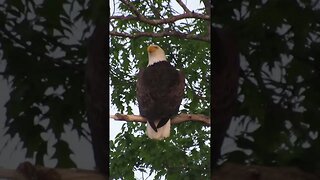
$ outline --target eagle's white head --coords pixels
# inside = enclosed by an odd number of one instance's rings
[[[148,54],[148,58],[149,58],[148,62],[148,66],[149,66],[157,62],[162,61],[166,61],[166,57],[165,53],[163,49],[157,45],[151,45],[147,47]]]

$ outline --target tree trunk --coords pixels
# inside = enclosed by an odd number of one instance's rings
[[[108,115],[108,104],[107,97],[108,99],[107,84],[107,45],[107,24],[102,23],[97,25],[91,39],[89,46],[89,53],[88,60],[86,68],[86,92],[87,114],[89,127],[91,131],[92,145],[93,146],[94,158],[96,163],[96,167],[101,173],[108,174],[108,149],[109,151],[108,142]]]
[[[213,41],[213,80],[212,88],[213,90],[213,105],[212,103],[213,111],[212,134],[213,164],[216,165],[221,153],[221,147],[232,117],[233,115],[235,103],[237,98],[237,94],[239,74],[240,65],[239,60],[239,53],[236,47],[236,43],[230,34],[220,29],[214,28],[213,29],[212,37]]]

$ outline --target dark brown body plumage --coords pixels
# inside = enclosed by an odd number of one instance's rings
[[[160,61],[141,70],[138,75],[137,88],[137,96],[140,114],[144,117],[148,119],[148,121],[151,126],[156,132],[158,127],[159,128],[166,124],[173,115],[177,114],[184,94],[184,85],[185,87],[184,77],[183,73],[175,69],[169,62],[165,61]],[[157,126],[153,123],[158,120],[161,120]]]

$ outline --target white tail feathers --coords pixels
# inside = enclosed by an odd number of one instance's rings
[[[149,123],[148,121],[147,123],[147,132],[146,132],[148,137],[151,139],[161,140],[170,136],[170,131],[171,123],[170,118],[167,123],[163,126],[162,127],[157,129],[158,132],[156,132],[154,131]],[[156,127],[158,123],[159,122],[155,122]]]

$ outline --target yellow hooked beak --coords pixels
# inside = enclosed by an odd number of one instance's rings
[[[156,45],[150,45],[150,47],[149,45],[147,49],[148,53],[151,53],[155,51],[160,47]]]

